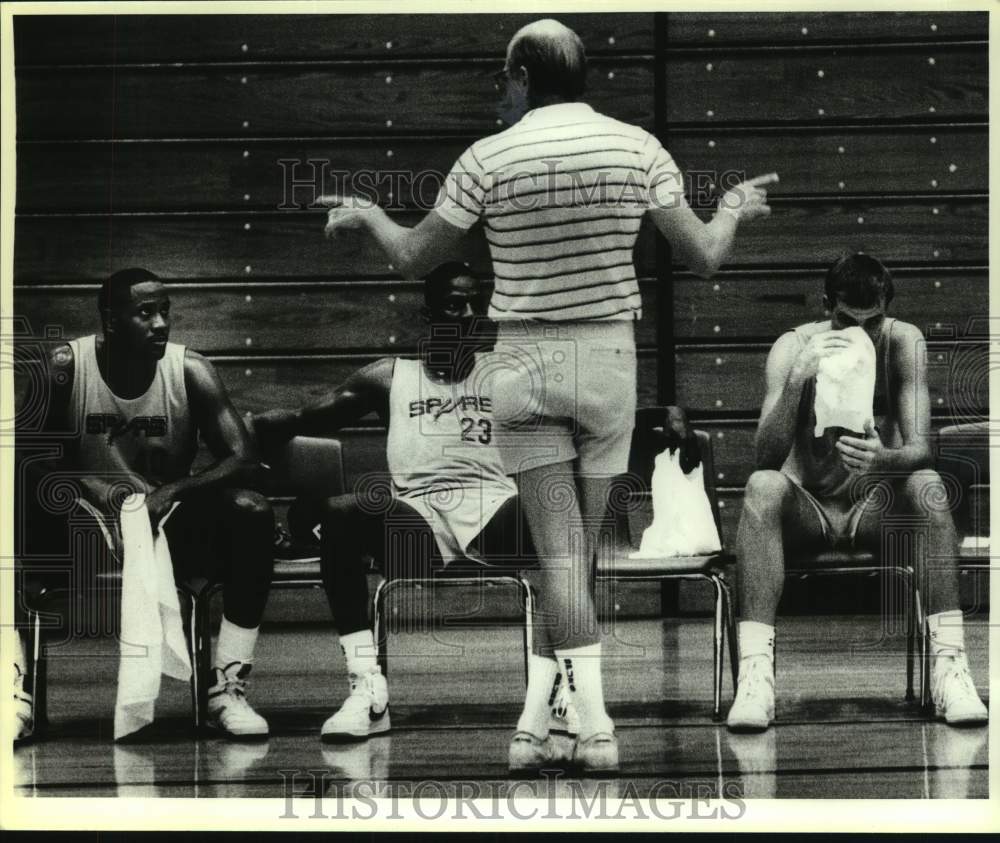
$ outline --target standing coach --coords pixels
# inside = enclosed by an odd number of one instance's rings
[[[413,229],[396,225],[381,208],[358,198],[328,197],[327,236],[360,229],[375,239],[395,266],[411,279],[456,256],[464,233],[480,220],[484,222],[496,279],[488,315],[500,325],[492,372],[495,416],[503,431],[497,438],[507,472],[515,477],[541,567],[540,607],[552,618],[556,657],[531,673],[525,707],[510,746],[510,768],[542,767],[556,760],[548,732],[548,698],[557,674],[562,671],[581,721],[572,761],[586,771],[617,769],[618,747],[601,688],[600,645],[589,578],[597,537],[586,527],[603,521],[611,478],[627,470],[636,399],[635,320],[641,317],[641,302],[632,254],[642,217],[648,213],[686,266],[709,278],[729,256],[738,224],[769,215],[765,185],[778,181],[776,173],[751,179],[726,192],[712,221],[703,224],[684,200],[683,177],[671,157],[652,134],[598,113],[581,101],[588,66],[580,37],[557,21],[546,18],[523,27],[512,38],[497,83],[510,129],[477,141],[458,159],[443,185],[434,209]]]

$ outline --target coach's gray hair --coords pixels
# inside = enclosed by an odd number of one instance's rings
[[[533,101],[555,96],[567,100],[575,100],[584,93],[587,69],[587,62],[583,43],[575,32],[554,19],[543,19],[528,24],[515,33],[509,45],[507,63],[510,70],[523,66],[528,71],[529,93]]]

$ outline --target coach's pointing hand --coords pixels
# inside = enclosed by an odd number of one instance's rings
[[[334,237],[343,231],[353,231],[364,228],[370,215],[381,212],[379,207],[373,200],[363,197],[355,196],[321,195],[317,200],[317,204],[327,207],[327,222],[323,233],[328,237]]]
[[[767,185],[778,183],[779,179],[777,172],[748,179],[729,190],[723,196],[719,203],[719,210],[734,214],[740,222],[749,222],[757,218],[770,216],[771,208],[767,204]]]

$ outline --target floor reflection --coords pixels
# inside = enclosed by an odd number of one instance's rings
[[[926,778],[927,786],[926,798],[964,799],[969,797],[973,766],[978,763],[985,765],[987,761],[986,747],[989,729],[982,726],[971,728],[957,728],[941,724],[924,724],[922,731],[926,752],[928,774]]]
[[[726,739],[728,747],[736,759],[740,776],[743,799],[774,799],[777,795],[777,779],[776,772],[778,768],[777,737],[778,729],[772,728],[757,734],[737,734],[726,731]]]

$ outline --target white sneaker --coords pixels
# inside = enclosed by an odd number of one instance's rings
[[[980,699],[969,671],[964,653],[959,656],[936,656],[932,680],[931,694],[935,707],[935,715],[951,725],[966,725],[983,724],[988,721],[988,711]]]
[[[390,728],[390,719],[388,707],[388,692],[386,678],[378,670],[360,675],[350,674],[351,693],[339,710],[326,720],[321,729],[321,740],[332,743],[363,740],[372,735],[388,732]]]
[[[23,690],[24,674],[21,670],[20,666],[14,663],[15,675],[13,690],[13,721],[11,731],[14,736],[14,742],[18,743],[28,739],[33,735],[33,696]]]
[[[245,663],[233,662],[224,669],[213,668],[215,682],[208,692],[208,725],[221,731],[231,738],[249,740],[267,738],[269,733],[268,725],[264,718],[255,712],[246,699],[247,678],[253,666]]]
[[[619,769],[619,749],[618,740],[613,732],[599,732],[584,740],[577,739],[572,756],[572,762],[584,773],[608,771],[615,771]]]
[[[765,655],[747,656],[741,660],[736,697],[727,717],[727,725],[730,730],[751,732],[766,730],[774,719],[775,705],[774,675],[771,660]]]
[[[580,728],[579,716],[572,701],[567,685],[563,682],[560,687],[551,709],[549,728],[549,732],[563,733],[573,735],[579,734]]]

